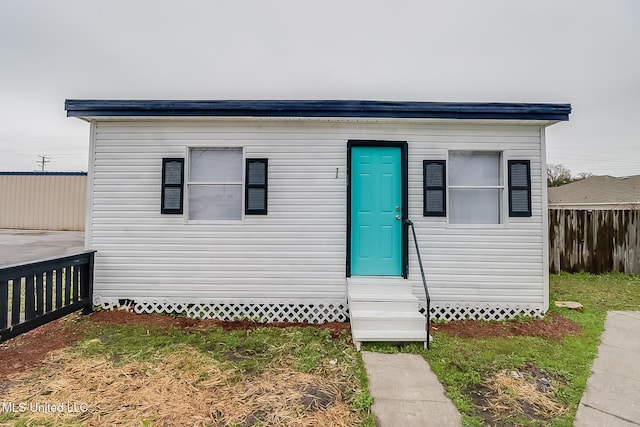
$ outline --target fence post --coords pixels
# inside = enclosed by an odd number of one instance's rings
[[[82,314],[86,315],[90,314],[93,310],[93,285],[94,263],[94,253],[90,253],[88,263],[84,265],[81,274],[82,287],[81,288],[81,300],[87,300],[85,308],[82,309]]]
[[[8,280],[2,280],[0,283],[0,330],[6,328],[7,326],[9,313],[8,308]]]
[[[21,303],[22,285],[23,277],[17,277],[12,280],[12,309],[11,325],[15,325],[20,323],[21,311]]]
[[[26,276],[25,297],[25,320],[30,320],[36,317],[35,305],[35,294],[34,277],[35,276],[31,275]]]

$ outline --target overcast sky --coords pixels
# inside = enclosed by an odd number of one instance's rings
[[[562,163],[575,174],[582,172],[619,176],[640,174],[640,0],[538,0],[534,1],[492,0],[400,1],[292,0],[166,1],[154,0],[64,1],[0,0],[0,171],[37,171],[38,154],[51,156],[47,171],[87,171],[89,125],[66,115],[63,101],[68,98],[105,99],[346,99],[475,102],[533,102],[572,103],[570,121],[547,128],[548,163]]]

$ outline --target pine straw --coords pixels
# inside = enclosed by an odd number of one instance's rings
[[[134,362],[119,366],[102,357],[83,357],[68,351],[61,350],[53,352],[42,371],[13,377],[8,389],[0,390],[0,401],[49,403],[76,402],[89,404],[85,414],[53,413],[25,413],[20,416],[32,421],[45,419],[57,425],[67,421],[75,421],[90,426],[139,426],[144,419],[154,426],[194,426],[229,425],[250,426],[261,421],[265,425],[312,426],[322,425],[347,426],[358,424],[359,418],[344,400],[339,382],[326,376],[295,372],[289,368],[264,373],[250,377],[242,376],[233,369],[190,347],[182,346],[156,363]]]
[[[491,391],[491,396],[487,396],[487,402],[493,413],[512,413],[525,415],[532,415],[531,410],[536,415],[546,419],[551,419],[563,415],[566,411],[566,407],[558,403],[550,397],[550,393],[554,390],[553,382],[542,392],[535,379],[527,376],[521,376],[515,377],[510,371],[506,370],[500,372],[488,379],[486,384]]]

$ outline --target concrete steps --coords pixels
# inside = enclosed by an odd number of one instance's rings
[[[421,341],[427,343],[426,319],[419,311],[418,300],[412,293],[412,285],[409,281],[395,277],[373,276],[360,276],[347,279],[347,286],[352,335],[354,343],[359,351],[362,342],[390,341],[394,342],[413,341]]]

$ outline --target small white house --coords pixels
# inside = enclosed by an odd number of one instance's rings
[[[425,294],[412,233],[405,220],[413,221],[431,300],[431,317],[501,319],[519,315],[543,316],[548,307],[548,261],[545,127],[568,118],[572,107],[564,104],[455,103],[351,101],[161,101],[66,100],[67,114],[91,123],[86,238],[86,247],[95,250],[94,304],[104,307],[116,306],[124,300],[132,301],[136,312],[179,312],[198,317],[321,322],[363,318],[362,324],[404,319],[409,330],[419,306],[424,314]],[[402,322],[396,324],[396,339],[424,339],[424,319],[422,315],[422,334],[417,338],[401,334]],[[392,339],[365,333],[355,341]],[[397,311],[387,319],[385,310]],[[415,312],[403,317],[400,310]]]

